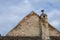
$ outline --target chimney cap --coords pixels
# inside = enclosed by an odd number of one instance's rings
[[[1,37],[1,33],[0,35]]]
[[[44,12],[44,10],[41,10],[41,12]]]
[[[42,13],[41,16],[47,16],[44,12],[44,10],[41,10]]]

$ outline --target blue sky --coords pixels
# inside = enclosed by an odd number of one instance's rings
[[[59,30],[60,32],[60,0],[0,0],[0,33],[1,35],[5,35],[13,28],[17,25],[19,21],[21,21],[23,17],[24,17],[32,11],[34,11],[39,15],[42,13],[40,12],[43,8],[44,9],[46,14],[48,15],[48,19],[49,23]]]

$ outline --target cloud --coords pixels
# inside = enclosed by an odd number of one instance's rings
[[[49,23],[52,25],[60,31],[60,29],[59,29],[60,27],[59,28],[60,25],[60,20],[59,22],[60,18],[60,10],[54,9],[47,13],[48,15]]]
[[[59,9],[60,11],[60,0],[55,0],[57,1],[53,0],[37,0],[37,3],[36,0],[31,0],[31,2],[34,7],[34,9],[38,9],[37,10],[41,8],[42,8],[48,11],[48,12],[52,10],[53,9]]]
[[[60,21],[58,20],[54,20],[50,22],[51,24],[52,25],[56,27],[58,27],[60,25]]]
[[[20,3],[17,4],[19,5],[14,5],[14,3],[11,4],[11,1],[9,2],[10,1],[6,2],[8,1],[3,2],[6,4],[4,5],[5,4],[1,5],[0,6],[1,6],[0,9],[1,7],[0,12],[0,22],[1,20],[0,25],[0,34],[5,35],[9,32],[7,31],[9,31],[16,26],[19,21],[26,15],[28,14],[28,12],[32,10],[32,5],[28,2],[30,1],[25,0],[27,1],[24,1]],[[7,5],[8,3],[10,5]],[[7,2],[7,4],[5,3]],[[12,6],[12,4],[13,4],[13,5]]]

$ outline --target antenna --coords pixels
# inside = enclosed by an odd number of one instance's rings
[[[42,13],[44,13],[44,10],[41,10]]]
[[[0,36],[1,38],[1,33]]]

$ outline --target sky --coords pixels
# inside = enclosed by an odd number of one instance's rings
[[[58,30],[60,31],[60,0],[0,0],[0,34],[4,36],[12,29],[19,23],[17,22],[19,22],[27,15],[32,11],[35,11],[39,16],[41,14],[41,10],[44,9],[46,14],[48,15],[48,22],[52,25]]]

